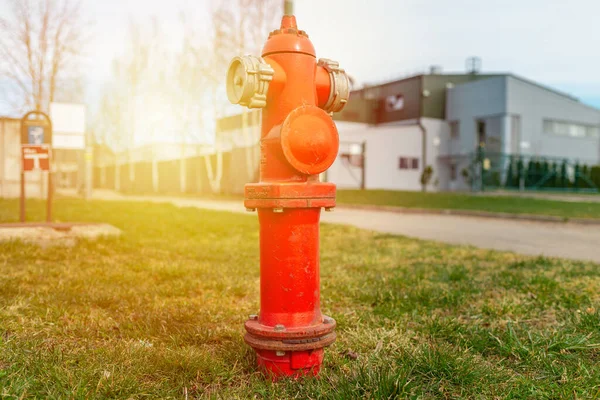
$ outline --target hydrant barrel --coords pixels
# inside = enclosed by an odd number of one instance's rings
[[[297,28],[295,16],[287,15],[282,18],[281,27],[270,34],[260,57],[247,56],[234,58],[227,74],[227,95],[231,102],[253,108],[262,108],[260,181],[246,185],[244,203],[248,210],[258,209],[260,228],[260,312],[245,322],[246,334],[244,339],[256,352],[258,365],[272,377],[318,374],[323,360],[324,349],[335,341],[335,320],[322,314],[320,308],[319,239],[319,224],[321,208],[335,207],[335,185],[319,181],[319,174],[329,168],[336,158],[339,147],[338,132],[330,114],[343,108],[349,96],[348,79],[343,69],[334,61],[323,59],[317,61],[314,48],[306,33]]]
[[[282,324],[287,327],[319,325],[322,321],[319,303],[319,245],[319,208],[288,209],[280,215],[269,210],[259,210],[260,234],[261,282],[260,291],[261,303],[259,322],[268,326]],[[290,246],[278,246],[277,243],[286,243]],[[282,268],[282,264],[286,264],[289,268]]]

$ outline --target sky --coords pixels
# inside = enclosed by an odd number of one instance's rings
[[[465,60],[472,55],[482,59],[482,72],[510,72],[569,93],[600,109],[600,27],[598,20],[600,1],[596,0],[350,0],[295,0],[295,12],[300,29],[307,31],[317,51],[317,56],[337,60],[344,69],[360,83],[378,83],[425,71],[432,65],[440,66],[444,72],[461,72],[465,70]],[[180,35],[178,15],[182,11],[205,27],[209,0],[82,0],[89,18],[92,35],[85,64],[89,101],[93,102],[103,83],[110,78],[111,61],[125,50],[128,22],[132,19],[139,22],[149,21],[155,15],[168,35]],[[0,0],[0,16],[6,13],[9,0]]]

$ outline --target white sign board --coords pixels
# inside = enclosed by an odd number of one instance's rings
[[[52,102],[50,106],[50,117],[52,121],[53,133],[53,148],[60,149],[85,149],[85,107],[83,104],[65,103],[56,103]]]

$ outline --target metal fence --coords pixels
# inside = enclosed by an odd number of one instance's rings
[[[598,192],[600,185],[600,165],[594,165],[577,160],[562,158],[531,155],[517,155],[502,153],[488,153],[480,149],[471,155],[471,161],[469,170],[463,171],[463,177],[469,181],[472,191],[480,191],[504,189],[511,190],[589,192]]]

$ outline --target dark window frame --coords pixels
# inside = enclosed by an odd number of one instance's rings
[[[398,169],[403,170],[419,170],[420,160],[418,157],[400,156],[398,159]]]

